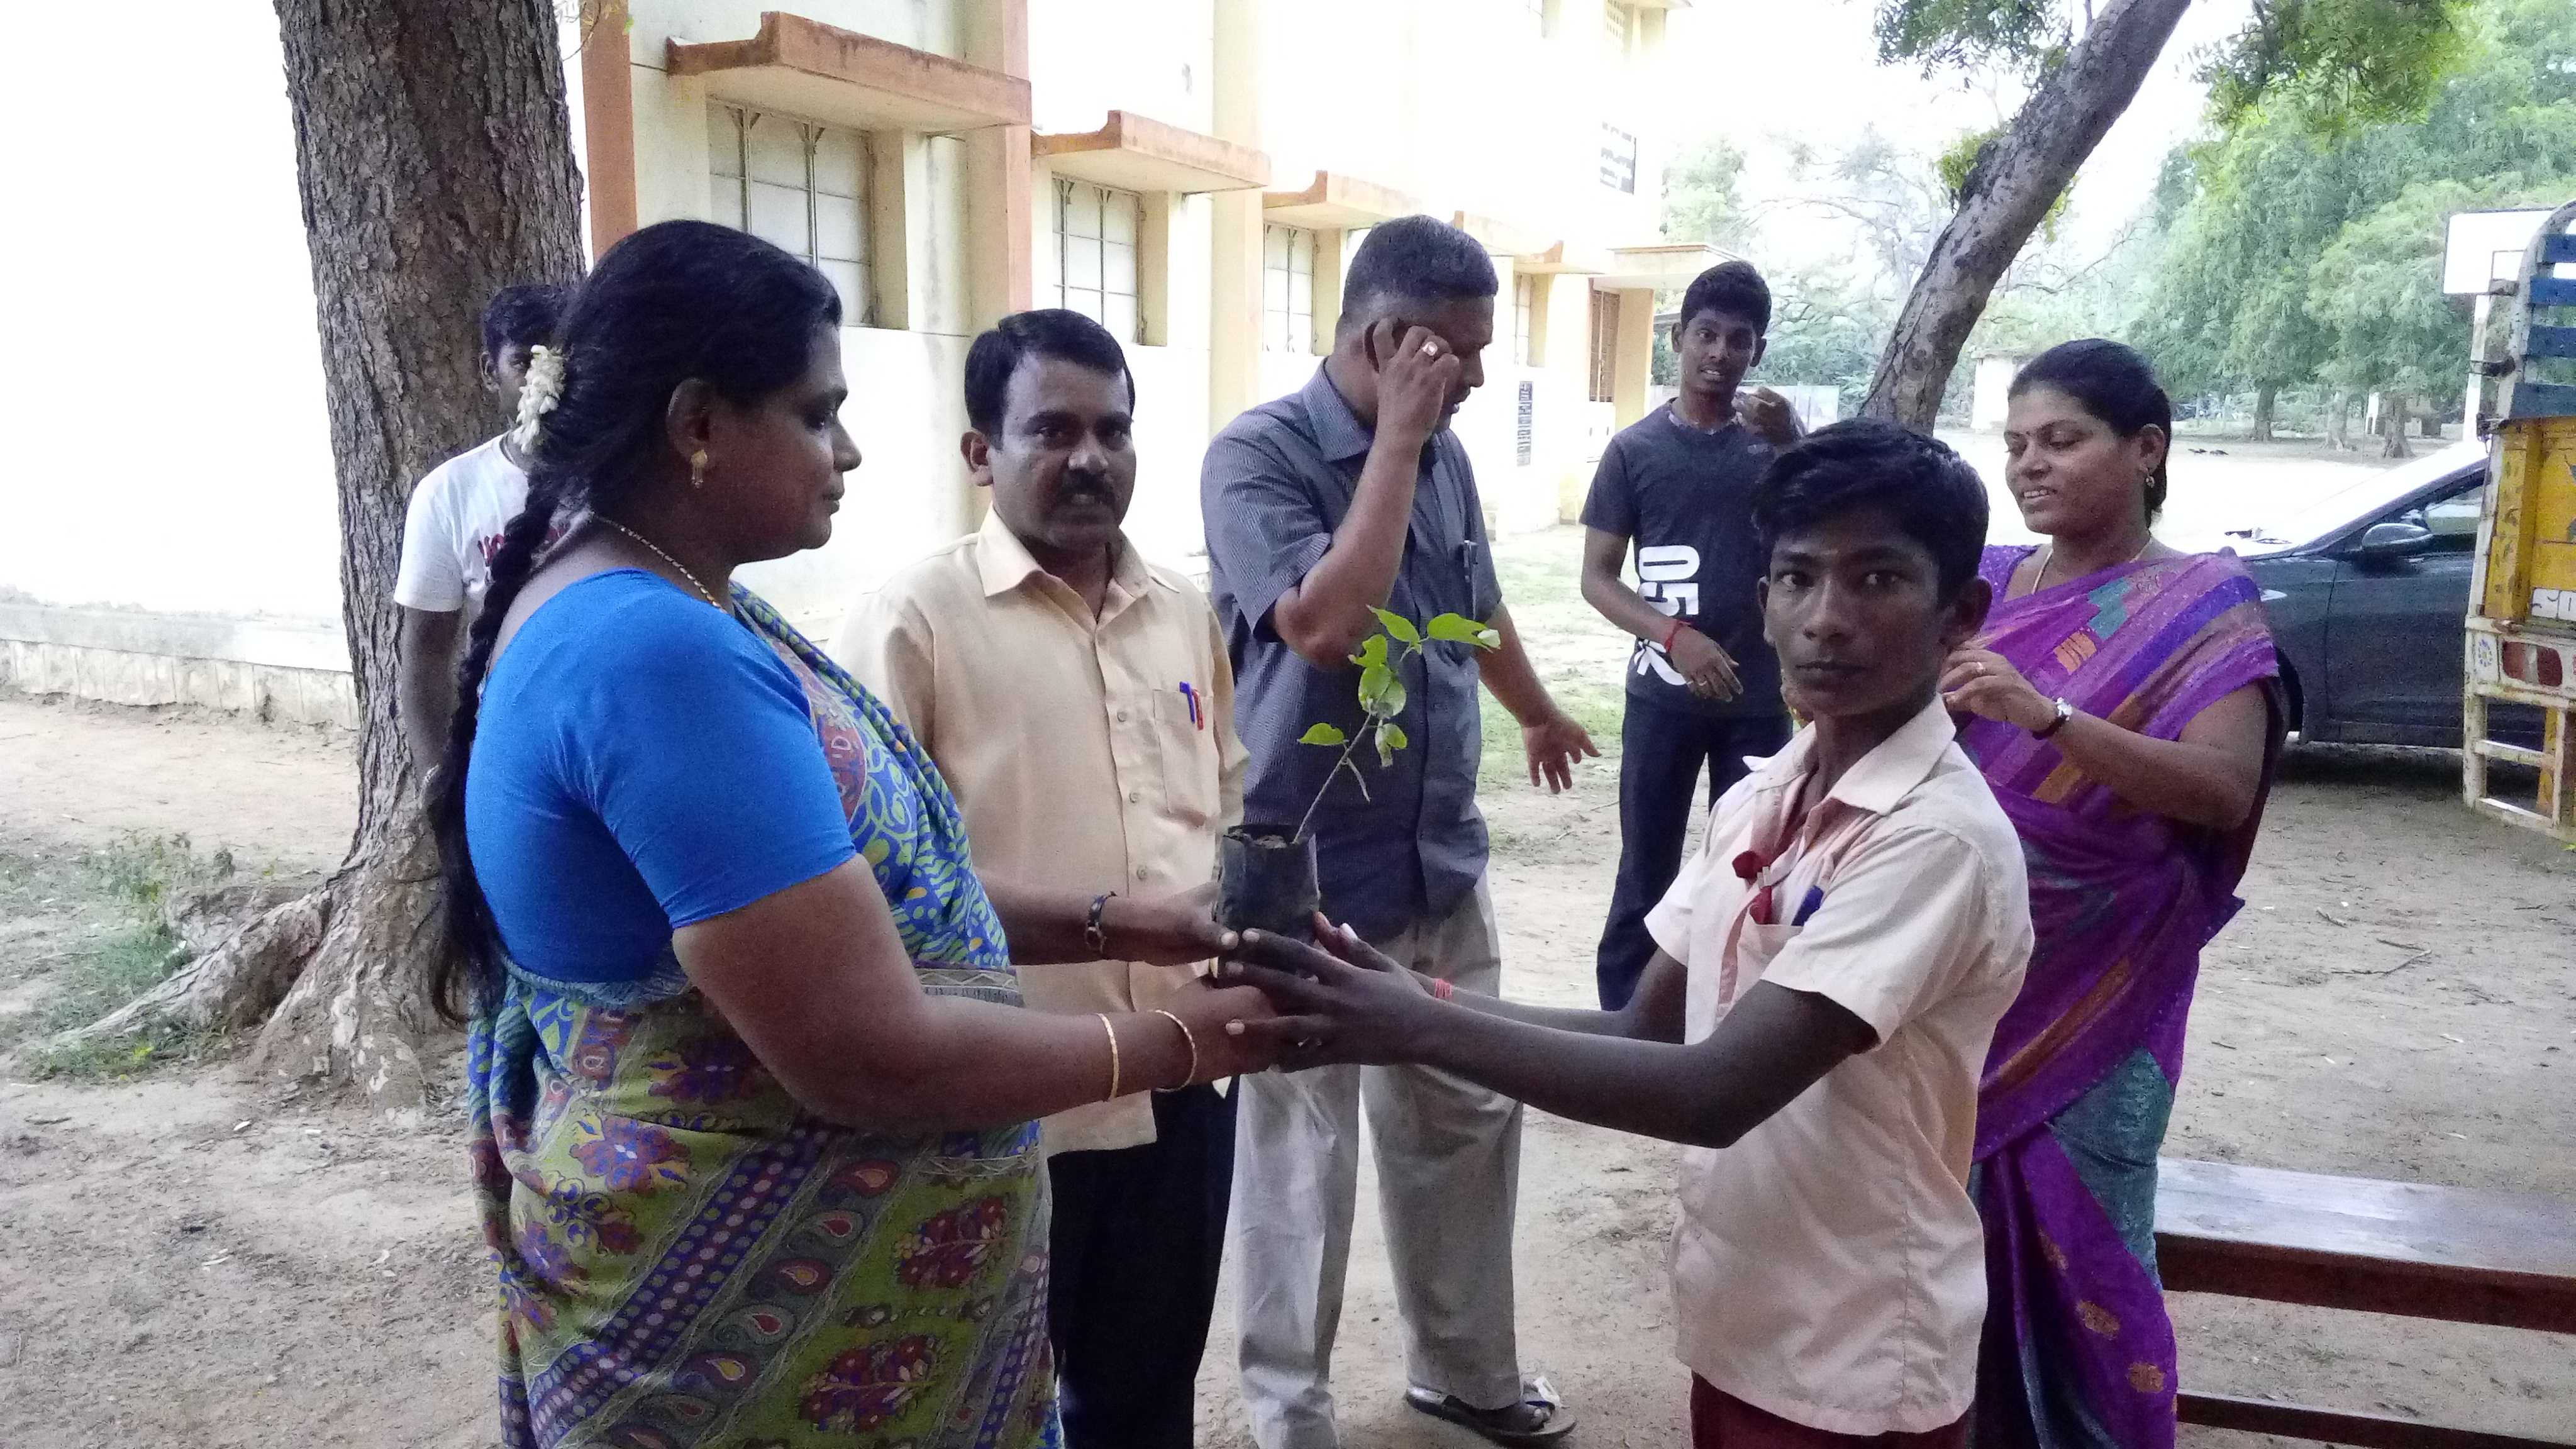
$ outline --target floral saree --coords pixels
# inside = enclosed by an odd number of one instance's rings
[[[1050,1449],[1058,1441],[1045,1324],[1046,1214],[1037,1124],[896,1138],[838,1128],[801,1110],[667,956],[652,979],[603,985],[549,981],[513,968],[499,1000],[483,1003],[470,1029],[468,1102],[477,1197],[500,1273],[502,1442],[510,1446],[631,1446],[635,1449],[896,1449]],[[872,867],[927,991],[1019,1003],[1000,925],[969,864],[961,816],[934,767],[887,710],[752,594],[736,587],[733,610],[801,680],[861,855]]]
[[[1980,1449],[2166,1449],[2174,1443],[2175,1346],[2153,1259],[2155,1167],[2181,1065],[2183,1031],[2203,947],[2242,905],[2235,895],[2259,824],[2262,801],[2239,827],[2223,834],[2135,810],[2072,767],[2053,746],[2009,724],[1975,718],[1961,736],[2024,842],[2037,941],[2021,995],[2000,1021],[1981,1084],[1973,1188],[1986,1228],[1990,1299],[1980,1358],[1974,1438]],[[1980,568],[1998,594],[1982,640],[2045,694],[2148,737],[2172,740],[2210,703],[2279,672],[2256,584],[2233,556],[2193,555],[2123,565],[2009,601],[2001,595],[2028,547],[1992,547]],[[2267,795],[2282,718],[2276,700],[2262,788]]]

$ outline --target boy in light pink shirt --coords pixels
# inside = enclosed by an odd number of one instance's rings
[[[1987,521],[1983,485],[1944,445],[1888,423],[1834,424],[1780,455],[1754,491],[1753,514],[1769,569],[1760,587],[1766,637],[1781,657],[1785,695],[1809,724],[1720,801],[1698,855],[1647,919],[1659,948],[1629,1006],[1617,1013],[1550,1010],[1437,991],[1337,927],[1318,930],[1326,951],[1255,934],[1227,970],[1268,989],[1282,1016],[1238,1028],[1287,1043],[1283,1068],[1344,1061],[1431,1064],[1559,1115],[1688,1144],[1673,1262],[1680,1357],[1691,1371],[1694,1446],[1963,1445],[1985,1303],[1982,1233],[1967,1188],[1979,1074],[1996,1021],[2016,995],[2032,941],[2022,852],[2012,827],[1963,753],[1936,687],[1946,655],[1977,631],[1991,598],[1975,571]]]

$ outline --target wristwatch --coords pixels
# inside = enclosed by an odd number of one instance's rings
[[[2044,740],[2049,738],[2065,726],[2077,712],[2072,704],[2061,696],[2053,700],[2053,718],[2045,726],[2029,731],[2034,738]]]

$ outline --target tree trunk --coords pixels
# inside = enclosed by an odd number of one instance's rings
[[[546,0],[274,0],[283,39],[338,481],[343,607],[361,721],[358,828],[347,856],[316,902],[320,938],[260,1035],[253,1060],[272,1070],[354,1083],[390,1106],[420,1094],[419,1045],[434,1028],[420,987],[431,953],[444,947],[437,925],[437,860],[419,814],[412,764],[394,717],[398,613],[392,599],[408,490],[424,472],[500,427],[478,377],[479,311],[495,289],[513,283],[578,279],[578,190],[554,6]]]
[[[2406,437],[2408,414],[2406,395],[2392,392],[2387,394],[2382,417],[2383,443],[2381,457],[2391,459],[2405,459],[2413,456]]]
[[[2354,450],[2350,437],[2350,420],[2351,394],[2349,389],[2337,388],[2332,391],[2331,399],[2326,414],[2326,441],[2331,449],[2345,451]]]
[[[1860,412],[1925,428],[1931,427],[1960,353],[1996,285],[2105,133],[2136,95],[2188,5],[2188,0],[2110,0],[2056,68],[2043,76],[2006,131],[1979,158],[1962,188],[1960,209],[1942,231],[1897,320]]]
[[[2249,434],[2249,441],[2268,443],[2274,441],[2277,388],[2269,383],[2257,387]]]

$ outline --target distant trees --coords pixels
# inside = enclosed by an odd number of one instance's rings
[[[2028,95],[2010,123],[1957,166],[1956,208],[1919,271],[1881,356],[1864,411],[1919,424],[1932,420],[1964,347],[1999,283],[2153,67],[2185,9],[2185,0],[2115,0],[2077,5],[2053,0],[1878,0],[1877,28],[1882,60],[1941,68],[2018,70],[2028,82]],[[2414,112],[2465,47],[2460,30],[2467,0],[2256,0],[2249,25],[2207,63],[2215,114],[2235,118],[2268,107],[2323,132]]]
[[[2188,154],[2189,192],[2134,336],[2178,391],[2253,391],[2257,435],[2270,431],[2272,399],[2282,390],[2313,385],[2333,390],[2327,428],[2339,436],[2353,396],[2375,390],[2386,399],[2385,449],[2403,454],[2404,421],[2414,400],[2441,397],[2465,371],[2467,310],[2439,294],[2439,264],[2446,216],[2458,210],[2557,204],[2576,188],[2576,8],[2562,0],[2481,0],[2438,42],[2424,42],[2453,72],[2423,94],[2421,108],[2345,105],[2295,86],[2222,125]],[[2221,72],[2213,93],[2222,99],[2238,81]]]

